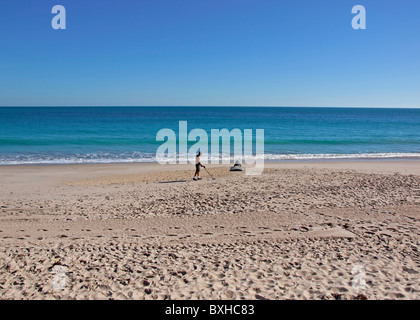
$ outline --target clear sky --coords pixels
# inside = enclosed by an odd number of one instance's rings
[[[64,105],[191,106],[279,106],[420,107],[420,0],[297,0],[291,1],[269,0],[11,0],[0,0],[0,106],[60,106]],[[367,30],[355,30],[351,28],[352,7],[358,4],[366,6]],[[67,30],[55,30],[51,27],[52,7],[58,4],[66,6]]]

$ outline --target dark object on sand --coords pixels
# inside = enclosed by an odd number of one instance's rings
[[[244,171],[244,169],[241,165],[241,163],[237,162],[236,162],[233,167],[230,168],[230,171]]]

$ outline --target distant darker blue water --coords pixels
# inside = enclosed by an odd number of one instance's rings
[[[420,109],[325,108],[207,107],[39,107],[2,107],[0,111],[0,164],[95,163],[126,162],[154,162],[157,147],[163,143],[156,141],[156,135],[159,130],[165,128],[173,129],[177,134],[179,121],[188,121],[188,131],[196,128],[204,129],[210,135],[211,129],[254,129],[264,129],[265,159],[277,160],[284,159],[388,158],[420,158]]]

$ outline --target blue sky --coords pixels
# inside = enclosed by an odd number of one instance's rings
[[[199,106],[332,106],[355,107],[420,107],[420,1],[410,0],[350,0],[298,0],[294,1],[266,0],[55,0],[30,1],[25,0],[1,0],[0,8],[0,106],[52,106],[73,105],[156,106],[160,105]],[[65,6],[67,15],[67,30],[55,30],[51,27],[52,7],[58,4]],[[352,7],[358,4],[365,5],[367,16],[367,30],[352,30]]]

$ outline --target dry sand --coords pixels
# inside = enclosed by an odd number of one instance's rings
[[[246,177],[243,173],[230,173],[227,166],[208,166],[217,180],[211,180],[204,170],[202,181],[192,181],[193,171],[190,166],[175,165],[135,164],[0,167],[0,299],[336,299],[420,299],[420,161],[342,161],[337,162],[297,162],[267,163],[263,175]]]

